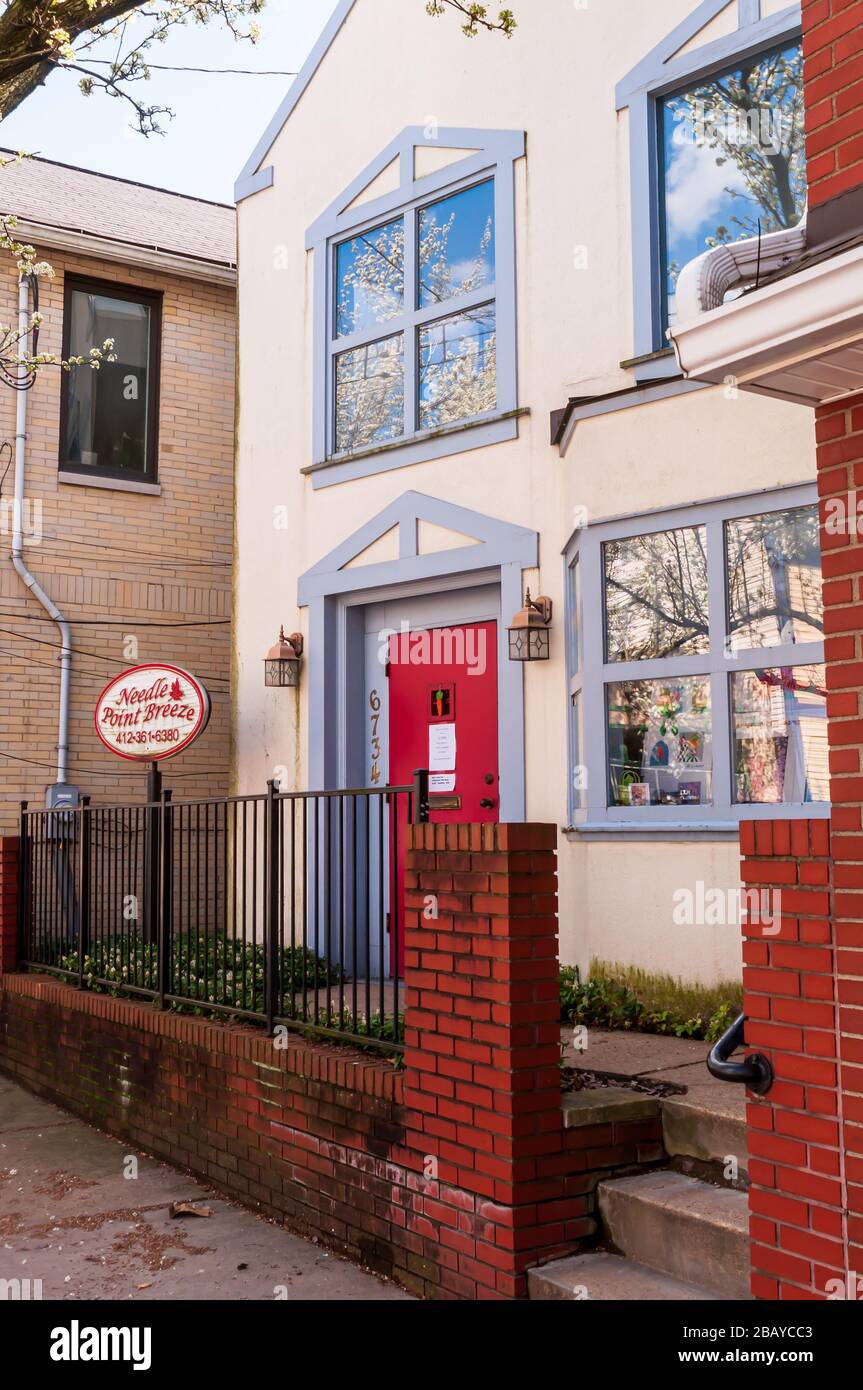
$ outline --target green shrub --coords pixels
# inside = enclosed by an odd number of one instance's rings
[[[184,995],[188,999],[257,1013],[265,1013],[265,953],[263,943],[242,941],[221,933],[202,935],[178,934],[173,937],[169,992]],[[119,997],[136,989],[158,991],[157,945],[132,936],[111,938],[94,944],[84,959],[84,979],[89,989]],[[337,983],[344,977],[339,967],[308,949],[286,947],[279,952],[282,988],[279,1012],[287,1018],[298,1017],[303,1004],[295,998],[305,985],[310,992]],[[56,966],[77,973],[79,965],[77,950],[57,958]],[[200,1014],[207,1009],[175,1004],[171,1006]]]
[[[589,979],[583,981],[577,967],[563,966],[560,971],[561,1021],[612,1030],[636,1031],[714,1042],[724,1032],[740,1011],[741,989],[733,984],[712,989],[683,985],[665,976],[650,977],[644,972],[617,966],[612,973],[602,973],[594,962]]]

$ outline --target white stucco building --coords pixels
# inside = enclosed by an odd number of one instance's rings
[[[419,0],[339,0],[329,25],[239,178],[240,354],[236,519],[234,791],[257,792],[274,774],[293,789],[404,783],[414,767],[432,765],[438,818],[552,821],[559,826],[561,957],[584,966],[594,957],[710,983],[739,974],[738,920],[681,924],[674,911],[679,889],[737,888],[739,818],[826,814],[826,732],[812,415],[790,399],[758,400],[731,379],[710,387],[683,378],[668,342],[678,269],[711,243],[793,225],[805,206],[798,6],[763,0],[520,2],[516,36],[464,39],[453,16],[432,20]],[[548,660],[511,661],[506,630],[529,590],[553,600]],[[282,624],[306,640],[299,690],[265,690],[262,661]]]

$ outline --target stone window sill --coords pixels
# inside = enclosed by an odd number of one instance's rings
[[[61,470],[58,476],[60,484],[89,487],[115,491],[136,493],[154,496],[161,496],[161,484],[148,483],[135,481]]]

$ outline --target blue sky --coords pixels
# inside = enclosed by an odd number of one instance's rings
[[[150,83],[139,84],[138,93],[146,103],[173,107],[174,120],[164,120],[165,136],[142,137],[129,129],[132,107],[96,92],[87,99],[78,92],[77,75],[59,72],[0,124],[0,144],[75,165],[211,199],[232,202],[233,181],[291,83],[291,77],[204,75],[175,72],[154,72]],[[256,45],[236,42],[222,25],[177,30],[167,43],[153,46],[148,55],[153,63],[298,71],[333,10],[337,0],[269,0],[259,20],[263,35]]]

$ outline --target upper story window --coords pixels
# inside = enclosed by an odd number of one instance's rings
[[[334,452],[349,452],[445,425],[471,420],[495,410],[497,402],[496,374],[494,181],[484,181],[340,243],[336,248],[335,337],[333,343],[335,381]],[[415,221],[416,258],[405,259],[406,219]],[[406,354],[413,352],[418,365],[411,398],[406,391]]]
[[[670,352],[665,330],[675,321],[675,290],[678,274],[688,262],[714,246],[796,225],[806,209],[806,187],[800,3],[769,12],[761,0],[703,0],[618,84],[615,101],[619,110],[628,109],[633,271],[633,353],[636,376],[642,380],[668,375],[669,361],[655,355]]]
[[[806,211],[807,194],[804,127],[802,50],[800,41],[753,57],[695,81],[660,102],[663,179],[660,201],[662,268],[665,278],[664,326],[676,322],[674,299],[677,277],[685,265],[705,251],[722,244],[796,226]]]
[[[63,376],[61,405],[60,470],[139,482],[155,482],[157,467],[158,396],[161,296],[137,289],[66,277],[64,307],[64,357],[86,356],[92,346],[113,338],[115,362],[103,362],[97,371],[88,366],[73,366]]]
[[[317,313],[314,458],[309,470],[317,487],[516,436],[515,296],[513,163],[524,151],[520,133],[441,130],[435,136],[410,128],[380,156],[310,230],[308,244],[316,250],[316,267],[326,266],[326,283],[316,282]],[[362,202],[363,191],[398,161],[398,186],[389,194]],[[418,155],[432,150],[434,173],[421,173]]]
[[[822,599],[817,504],[803,487],[753,499],[738,499],[677,513],[591,527],[575,540],[569,556],[570,658],[572,813],[575,821],[659,823],[731,822],[742,815],[779,815],[829,800]]]

